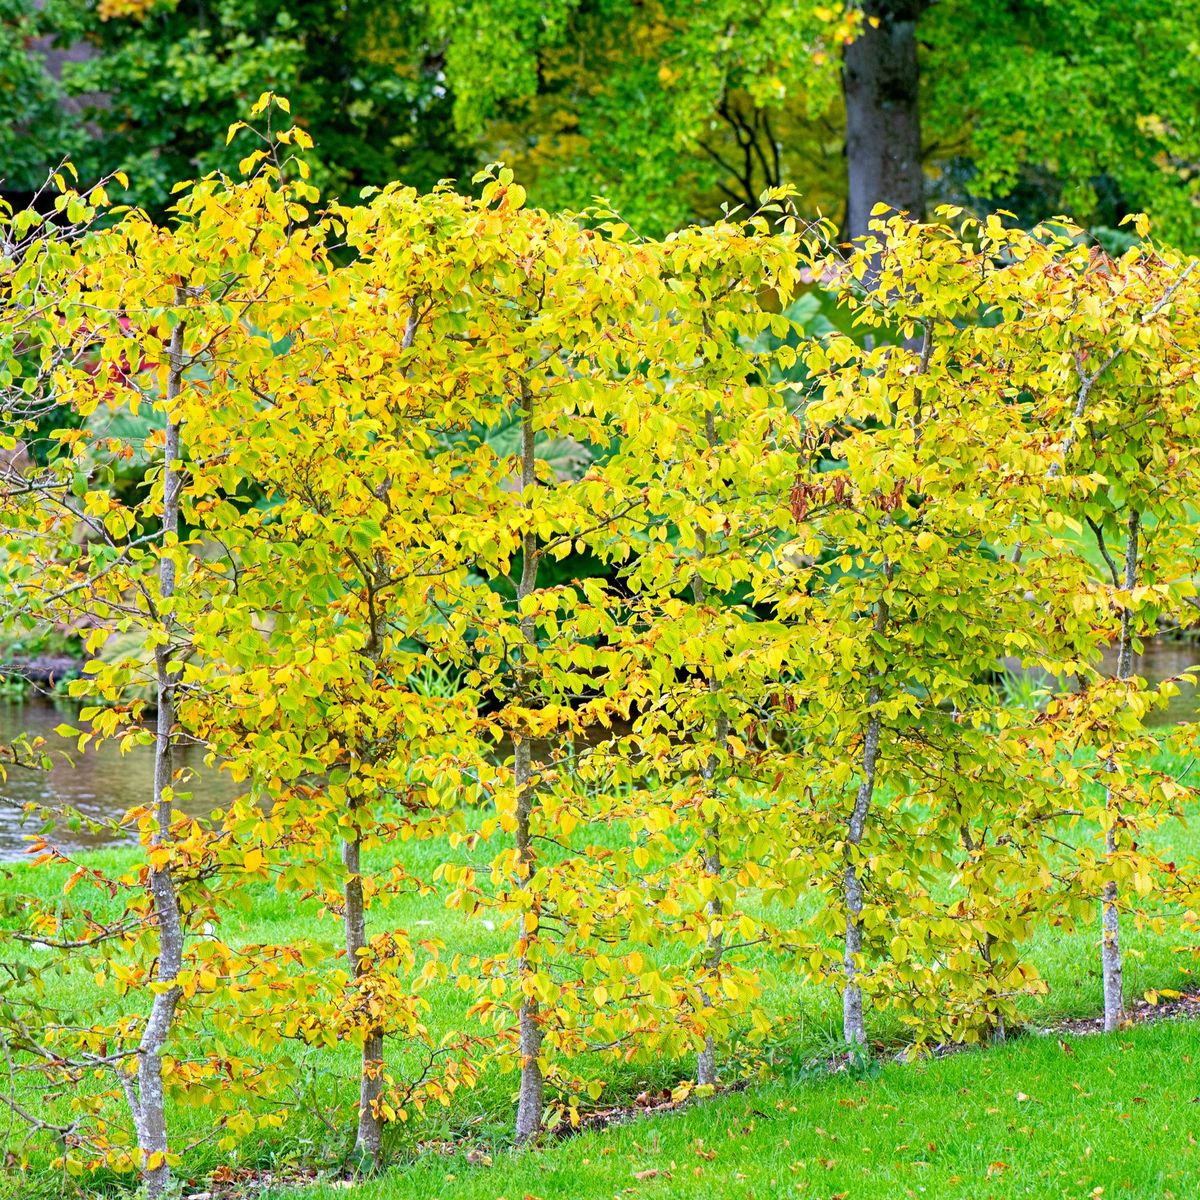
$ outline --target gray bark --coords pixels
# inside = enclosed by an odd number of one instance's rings
[[[857,856],[874,793],[882,729],[882,718],[878,708],[883,693],[877,677],[868,689],[867,700],[870,711],[864,738],[860,782],[848,825],[844,851],[843,893],[847,923],[844,944],[843,1033],[845,1042],[852,1047],[865,1047],[867,1041],[863,1011],[862,991],[858,979],[858,962],[862,949],[862,913],[864,905],[862,882],[858,872]],[[881,596],[877,603],[873,630],[876,635],[882,635],[886,629],[889,613],[887,601]],[[891,565],[885,561],[884,572],[888,582],[892,577]]]
[[[377,1107],[382,1094],[383,1032],[379,1028],[367,1031],[362,1050],[357,1129],[355,1144],[355,1157],[360,1165],[372,1169],[379,1165],[381,1150],[383,1121]],[[342,842],[342,858],[345,874],[343,889],[343,904],[345,945],[352,975],[357,979],[369,970],[368,957],[363,953],[367,946],[365,910],[361,874],[361,837]]]
[[[168,986],[155,994],[138,1049],[136,1094],[127,1086],[126,1093],[132,1107],[138,1145],[148,1165],[152,1155],[158,1160],[155,1166],[145,1165],[143,1172],[147,1193],[152,1198],[162,1195],[171,1183],[171,1171],[165,1160],[168,1148],[162,1068],[162,1058],[182,992],[176,981],[182,968],[183,929],[173,872],[169,865],[149,872],[149,884],[157,928],[158,948],[156,982]],[[169,838],[173,815],[173,727],[175,716],[175,687],[170,671],[173,619],[169,613],[159,612],[168,634],[167,643],[156,646],[154,654],[157,702],[153,795],[157,824],[151,845],[162,846]],[[182,477],[179,467],[181,429],[171,409],[182,388],[185,325],[182,320],[173,329],[169,345],[169,370],[166,394],[167,419],[164,455],[162,528],[164,541],[178,536]],[[159,564],[159,600],[168,602],[176,592],[175,562],[164,552]],[[178,288],[174,302],[181,307],[186,297]]]
[[[848,188],[846,234],[849,239],[867,234],[871,210],[878,202],[908,213],[915,220],[923,219],[925,204],[920,117],[917,30],[918,20],[929,0],[866,0],[862,5],[864,17],[878,19],[877,27],[865,22],[861,34],[844,49],[843,88],[846,116],[846,145]]]
[[[379,1167],[381,1161],[383,1118],[378,1108],[382,1098],[385,1036],[382,1028],[375,1027],[366,1031],[361,1056],[358,1113],[354,1157],[360,1167],[373,1170]],[[369,958],[363,952],[368,946],[365,904],[362,883],[362,840],[360,832],[354,839],[343,841],[341,855],[344,869],[343,896],[344,942],[352,976],[357,979],[370,971]],[[364,579],[370,623],[366,653],[378,674],[383,653],[386,625],[378,592],[388,582],[386,564],[376,557],[374,576],[365,571]],[[418,302],[415,298],[409,312],[401,345],[404,350],[412,347],[420,322]],[[376,495],[384,498],[392,483],[389,475],[378,487]]]
[[[701,1086],[715,1086],[717,1079],[716,1047],[714,1037],[708,1033],[703,1047],[697,1057],[697,1084]],[[707,832],[709,846],[704,859],[705,873],[714,880],[720,878],[722,867],[717,839],[718,827],[715,822]],[[719,969],[722,960],[724,947],[722,934],[713,934],[710,927],[706,949],[706,968],[713,972]],[[721,901],[715,897],[708,902],[707,911],[710,920],[720,916],[722,909]],[[722,740],[727,734],[727,719],[723,716],[718,718],[717,731],[718,740]],[[706,777],[712,779],[711,768],[706,768]]]
[[[990,977],[994,963],[992,949],[996,940],[992,934],[985,932],[983,941],[980,946],[981,958],[986,965]],[[965,848],[971,856],[978,850],[982,850],[986,837],[986,833],[978,844],[972,838],[969,827],[965,825],[961,829],[961,837]],[[992,1042],[1001,1043],[1006,1040],[1006,1030],[1003,1015],[996,1012],[992,1028]]]
[[[520,1076],[515,1133],[518,1142],[527,1142],[541,1133],[544,1102],[544,1080],[540,1059],[543,1032],[536,999],[522,994],[518,1017]],[[514,781],[517,793],[517,816],[516,846],[522,887],[527,886],[535,868],[530,828],[534,799],[531,747],[527,737],[514,733]],[[532,507],[532,490],[536,485],[536,470],[533,398],[528,386],[522,385],[523,407],[521,449],[521,482],[526,504]],[[522,571],[517,590],[518,605],[536,590],[539,553],[536,534],[531,529],[524,534],[522,546]],[[523,912],[519,924],[518,980],[522,987],[532,971],[527,947],[534,931]],[[520,616],[520,629],[525,646],[532,647],[537,643],[533,617]],[[527,665],[522,661],[517,684],[521,696],[528,698],[529,682]]]
[[[382,1142],[383,1120],[379,1107],[383,1089],[384,1031],[376,1027],[366,1030],[361,1054],[358,1114],[354,1153],[359,1168],[374,1170],[380,1165]],[[356,828],[356,837],[342,842],[344,940],[351,973],[356,980],[370,972],[364,893],[362,883],[362,832]],[[365,577],[370,618],[369,636],[366,651],[374,672],[378,673],[383,650],[384,624],[376,592],[379,580],[377,575]]]
[[[1115,1031],[1125,1019],[1123,996],[1123,973],[1119,926],[1118,889],[1114,879],[1104,885],[1102,896],[1102,933],[1101,950],[1105,1032]],[[1128,517],[1123,586],[1127,595],[1122,613],[1117,665],[1117,680],[1126,681],[1132,676],[1133,664],[1131,594],[1137,582],[1139,551],[1140,513],[1133,509]],[[1106,789],[1106,808],[1110,821],[1105,834],[1105,855],[1110,864],[1117,849],[1116,830],[1111,822],[1116,816],[1116,798],[1111,783]],[[1115,770],[1116,764],[1111,759],[1108,764],[1109,771]]]
[[[722,935],[711,932],[711,921],[722,914],[721,901],[715,896],[707,903],[707,913],[710,919],[710,930],[707,937],[706,954],[706,968],[713,973],[720,968],[724,947]],[[722,868],[719,845],[720,825],[715,817],[704,833],[707,842],[704,858],[705,873],[715,882],[721,877]],[[697,1085],[702,1086],[715,1086],[717,1079],[715,1038],[709,1033],[697,1059]],[[707,792],[713,796],[716,792],[717,754],[713,752],[702,770]],[[714,739],[716,747],[723,747],[728,737],[728,717],[723,712],[716,717]],[[717,442],[714,411],[708,410],[705,420],[706,439],[710,450],[716,448]],[[706,592],[701,576],[697,572],[692,578],[693,603],[699,605],[705,602]],[[713,696],[720,691],[720,683],[710,673],[708,689]],[[702,542],[701,553],[706,549]]]

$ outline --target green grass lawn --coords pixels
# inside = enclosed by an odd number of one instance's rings
[[[890,1065],[873,1081],[833,1079],[800,1068],[838,1044],[841,999],[832,988],[815,986],[764,953],[765,1009],[783,1021],[784,1039],[764,1075],[748,1091],[689,1107],[686,1111],[571,1139],[541,1152],[515,1157],[507,1150],[516,1076],[488,1070],[477,1088],[459,1093],[453,1106],[389,1131],[394,1170],[361,1190],[365,1197],[554,1197],[665,1196],[905,1196],[953,1197],[1060,1196],[1167,1196],[1173,1177],[1181,1197],[1189,1169],[1200,1179],[1191,1133],[1200,1133],[1200,1064],[1195,1066],[1200,1030],[1179,1022],[1107,1039],[1080,1037],[1066,1054],[1054,1038],[1025,1037],[1008,1047],[915,1065]],[[189,1148],[180,1174],[197,1188],[217,1166],[260,1167],[314,1161],[332,1168],[347,1151],[358,1077],[355,1049],[305,1051],[305,1085],[290,1120],[278,1129],[257,1129],[232,1153],[220,1151],[212,1137],[214,1113],[199,1108],[169,1113],[174,1144]],[[1096,928],[1044,929],[1027,949],[1051,990],[1027,1008],[1033,1026],[1096,1013],[1101,1005]],[[328,942],[331,959],[340,941],[340,920],[265,884],[245,888],[243,908],[224,917],[219,935],[230,944],[279,943],[310,935]],[[1153,987],[1193,991],[1191,956],[1177,927],[1160,936],[1124,926],[1127,995],[1132,998]],[[435,935],[463,955],[496,953],[505,947],[507,934],[445,909],[438,896],[404,898],[375,921]],[[658,1059],[597,1067],[610,1080],[601,1104],[619,1104],[692,1075],[693,1061]],[[467,1026],[468,993],[446,983],[427,991],[433,1035]],[[489,1170],[416,1152],[417,1139],[467,1139],[493,1156]],[[16,866],[0,884],[6,891],[55,893],[64,872]],[[0,1196],[57,1195],[60,1179],[36,1170],[0,1178]],[[57,984],[54,996],[90,1022],[98,1018],[94,988],[77,974]],[[1155,835],[1184,864],[1200,860],[1200,831],[1178,822]],[[405,864],[427,878],[449,851],[440,841],[406,844]],[[88,861],[113,871],[132,862],[131,850],[94,851]],[[868,1015],[872,1035],[886,1041],[900,1035],[893,1015]],[[130,1181],[89,1179],[87,1195],[114,1194]],[[404,1075],[404,1056],[393,1052],[388,1061],[396,1075]],[[130,1011],[144,1012],[144,998],[132,998]]]
[[[1101,1197],[1111,1200],[1191,1200],[1200,1180],[1200,1025],[1188,1022],[1166,1022],[1111,1036],[1025,1038],[1002,1047],[916,1064],[889,1064],[873,1079],[840,1076],[771,1083],[744,1092],[692,1103],[678,1111],[575,1136],[541,1150],[493,1152],[490,1166],[433,1153],[347,1191],[345,1185],[268,1192],[276,1200],[333,1200],[347,1196],[371,1200],[603,1200],[618,1196],[663,1200],[771,1200],[787,1196],[850,1200],[889,1200],[925,1196],[933,1200],[1070,1200]]]

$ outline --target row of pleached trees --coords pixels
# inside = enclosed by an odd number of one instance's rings
[[[286,1119],[279,1096],[294,1048],[349,1042],[362,1050],[354,1145],[364,1165],[379,1161],[385,1125],[452,1101],[493,1064],[512,1070],[517,1141],[600,1096],[614,1060],[677,1058],[702,1089],[721,1081],[730,1045],[779,1036],[759,1001],[765,965],[839,988],[850,1052],[867,1053],[872,1009],[899,1013],[915,1044],[1000,1038],[1043,985],[1024,948],[1042,925],[1096,929],[1106,1029],[1122,1022],[1121,921],[1166,921],[1191,911],[1187,873],[1155,852],[1154,827],[1181,811],[1191,789],[1155,765],[1142,718],[1172,691],[1133,676],[1133,649],[1163,622],[1190,623],[1196,596],[1200,287],[1192,262],[1145,238],[1119,259],[1096,252],[1067,224],[1025,232],[944,212],[933,226],[880,217],[874,238],[852,249],[791,218],[783,192],[757,213],[648,242],[602,210],[574,217],[531,211],[507,170],[485,175],[478,198],[390,186],[355,204],[324,207],[304,178],[304,131],[291,129],[250,155],[242,182],[213,177],[182,189],[171,224],[106,210],[103,189],[63,192],[59,219],[7,216],[0,326],[8,464],[2,486],[6,600],[13,621],[85,625],[89,652],[120,636],[140,652],[91,660],[81,681],[80,752],[105,740],[153,747],[155,787],[124,818],[141,845],[135,863],[112,874],[39,838],[35,857],[67,879],[63,897],[25,900],[18,936],[43,948],[10,964],[3,1008],[15,1112],[58,1140],[69,1168],[139,1170],[158,1195],[185,1153],[167,1127],[179,1105],[210,1105],[230,1140]],[[253,885],[298,897],[343,925],[338,951],[318,937],[246,946],[222,934]],[[501,931],[504,952],[483,954],[396,926],[391,901],[416,895]],[[209,821],[181,811],[177,748],[200,745],[246,792]],[[1064,682],[1042,709],[1004,704],[995,676],[1005,660]],[[854,330],[807,333],[782,315],[801,290],[832,293]],[[474,996],[462,1029],[434,1037],[424,992],[449,979]],[[446,850],[437,870],[417,869],[405,848],[420,841]],[[117,490],[110,481],[132,459],[146,465],[143,486]],[[137,442],[117,417],[155,414]],[[60,998],[87,980],[86,1016]],[[1108,644],[1120,650],[1115,679],[1097,665]],[[21,770],[42,751],[10,747]]]

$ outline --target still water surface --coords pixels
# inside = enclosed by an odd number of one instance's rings
[[[25,703],[0,704],[0,745],[24,735],[44,737],[57,763],[51,771],[10,770],[6,781],[0,782],[0,860],[19,860],[27,851],[30,837],[41,825],[22,816],[26,803],[53,808],[66,806],[95,821],[113,821],[129,808],[149,801],[153,781],[153,755],[150,747],[139,747],[123,755],[114,743],[89,749],[82,755],[74,753],[74,741],[61,738],[53,731],[62,723],[77,724],[77,708],[33,697]],[[1186,670],[1200,661],[1200,645],[1164,638],[1148,642],[1136,666],[1137,672],[1153,684]],[[191,797],[180,805],[196,815],[205,815],[229,802],[239,790],[225,775],[204,766],[200,754],[182,754],[181,763],[195,771],[190,785]],[[51,840],[67,851],[120,843],[122,834],[109,830],[96,833],[59,824]],[[1173,724],[1200,717],[1200,695],[1190,686],[1174,697],[1165,711],[1155,714],[1154,724]],[[1115,669],[1115,654],[1105,657],[1106,670]]]
[[[55,703],[35,696],[23,703],[0,703],[0,744],[7,744],[23,735],[44,738],[55,765],[48,771],[9,767],[6,780],[0,781],[0,861],[19,859],[28,851],[29,835],[42,828],[41,820],[24,817],[24,808],[29,803],[48,808],[70,808],[93,821],[112,822],[132,807],[150,802],[153,784],[153,749],[147,745],[123,754],[114,742],[90,747],[82,754],[76,753],[76,739],[62,738],[53,731],[62,724],[79,726],[77,706],[67,702]],[[200,753],[177,752],[177,765],[191,768],[196,775],[187,786],[193,795],[179,806],[196,815],[205,815],[233,799],[239,790],[226,775],[205,767]],[[50,841],[67,851],[136,841],[136,835],[107,830],[97,833],[59,823]]]

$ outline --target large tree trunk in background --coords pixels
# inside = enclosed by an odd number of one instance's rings
[[[928,5],[928,0],[866,0],[862,7],[867,21],[862,32],[844,51],[843,85],[846,116],[846,148],[848,179],[846,235],[849,239],[867,234],[872,208],[879,202],[908,213],[917,221],[924,218],[924,192],[918,78],[917,27],[919,15]]]
[[[56,44],[56,40],[52,35],[34,38],[27,47],[27,54],[41,56],[46,73],[57,83],[61,83],[65,66],[85,63],[97,57],[99,51],[95,45],[87,41],[74,41],[64,46]],[[60,95],[60,103],[64,112],[81,119],[87,107],[107,107],[108,97],[103,93],[89,93],[77,96]],[[102,135],[100,130],[93,122],[84,127],[89,139],[98,140]],[[32,7],[35,12],[42,12],[46,7],[46,0],[34,0]]]

